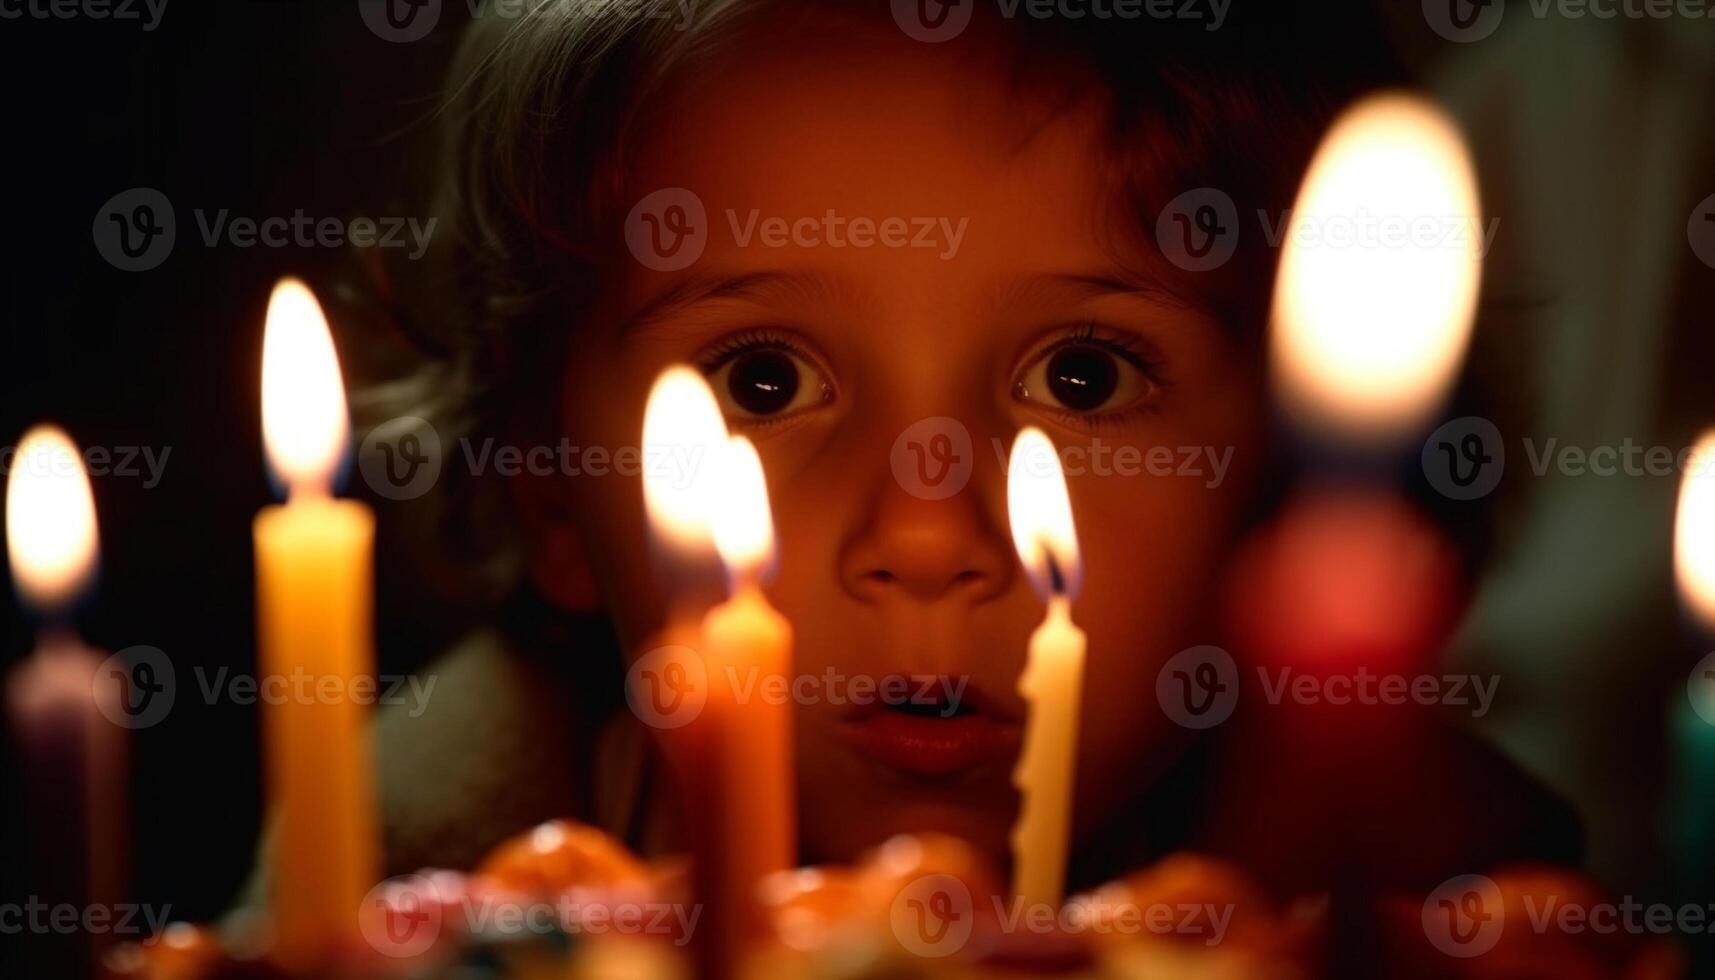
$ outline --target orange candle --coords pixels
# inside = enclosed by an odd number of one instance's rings
[[[718,480],[712,522],[715,544],[733,582],[732,597],[711,610],[703,623],[703,642],[710,691],[704,711],[716,745],[721,832],[721,892],[707,897],[725,908],[739,945],[763,931],[758,885],[766,876],[795,866],[797,851],[791,703],[767,703],[758,694],[771,678],[790,678],[792,670],[792,629],[770,605],[762,592],[762,578],[773,557],[773,534],[765,478],[754,446],[744,437],[734,437],[713,464]]]
[[[1047,616],[1029,640],[1027,666],[1018,686],[1028,708],[1023,748],[1012,779],[1021,796],[1021,811],[1012,832],[1014,897],[1029,904],[1058,908],[1062,900],[1071,833],[1071,820],[1086,636],[1071,620],[1070,610],[1079,576],[1079,552],[1065,480],[1053,445],[1045,434],[1033,427],[1021,431],[1013,446],[1008,471],[1008,511],[1016,549],[1034,585],[1047,602]]]
[[[260,672],[266,677],[308,675],[313,684],[292,686],[289,700],[265,706],[264,725],[268,796],[274,809],[271,902],[278,962],[294,969],[318,961],[356,932],[358,907],[379,873],[372,751],[367,729],[368,711],[350,696],[354,679],[372,673],[372,513],[361,504],[331,497],[332,477],[347,440],[346,402],[338,362],[325,318],[314,296],[302,283],[289,279],[277,285],[270,302],[264,344],[262,389],[264,436],[271,464],[289,488],[287,503],[263,509],[253,525],[256,560]]]
[[[652,387],[645,412],[643,446],[647,461],[643,488],[653,554],[667,604],[664,627],[648,638],[628,677],[633,711],[656,731],[657,741],[674,772],[686,841],[693,854],[692,880],[702,915],[694,941],[698,975],[711,978],[733,977],[757,922],[751,893],[757,878],[779,864],[790,832],[770,831],[746,842],[741,828],[755,827],[755,808],[778,807],[780,778],[778,766],[765,767],[756,789],[748,786],[732,748],[724,740],[751,741],[760,733],[741,714],[762,706],[737,704],[734,690],[710,653],[705,631],[706,622],[718,619],[709,609],[725,597],[727,576],[715,546],[716,513],[727,499],[721,461],[729,451],[730,439],[717,402],[702,374],[684,365],[665,370]],[[722,617],[721,654],[728,665],[749,659],[748,624],[769,618],[756,614],[750,589],[743,604],[750,615]],[[759,505],[766,520],[766,491]],[[779,660],[779,644],[769,653]]]

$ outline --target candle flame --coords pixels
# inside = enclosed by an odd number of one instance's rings
[[[31,603],[44,610],[57,609],[76,597],[94,571],[98,552],[98,535],[92,490],[77,446],[65,432],[52,426],[37,426],[27,432],[14,453],[7,485],[5,524],[12,575],[20,592]]]
[[[311,290],[298,279],[284,279],[276,286],[270,299],[264,336],[262,382],[262,408],[264,439],[270,463],[292,493],[325,494],[331,490],[333,475],[348,439],[347,405],[339,363],[325,315]]]
[[[753,444],[744,436],[734,436],[722,447],[715,470],[718,483],[714,497],[712,529],[715,545],[722,560],[734,576],[759,575],[772,562],[774,545],[773,529],[765,476],[759,456]]]
[[[1055,595],[1075,596],[1081,579],[1080,552],[1066,483],[1057,452],[1050,438],[1038,428],[1028,426],[1018,434],[1012,447],[1008,468],[1007,500],[1012,537],[1024,567],[1038,593],[1046,599]]]
[[[646,464],[643,480],[645,506],[653,533],[677,550],[706,550],[712,547],[711,473],[729,438],[716,398],[701,373],[685,366],[673,366],[662,373],[653,384],[646,406],[642,442]]]
[[[1715,628],[1715,428],[1703,434],[1690,458],[1682,481],[1677,510],[1675,534],[1675,557],[1676,577],[1682,597],[1704,627]]]
[[[1472,161],[1458,128],[1442,110],[1420,97],[1388,93],[1365,100],[1337,120],[1313,160],[1291,215],[1273,307],[1273,369],[1287,410],[1310,428],[1367,441],[1391,441],[1409,432],[1440,404],[1465,354],[1477,301],[1485,236]]]

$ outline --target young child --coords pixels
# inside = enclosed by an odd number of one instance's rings
[[[444,111],[443,230],[431,259],[386,281],[396,320],[433,357],[380,413],[428,416],[445,444],[493,437],[503,446],[635,447],[651,379],[676,362],[704,371],[733,429],[755,441],[767,470],[780,557],[769,597],[794,626],[799,675],[922,679],[953,696],[865,711],[824,696],[794,706],[803,861],[846,861],[895,833],[935,830],[967,839],[1003,865],[1018,799],[1010,784],[1025,710],[1016,689],[1028,636],[1044,612],[1014,557],[1005,510],[1004,449],[1029,424],[1093,462],[1068,478],[1086,570],[1074,617],[1088,633],[1069,886],[1089,887],[1186,847],[1235,857],[1279,895],[1327,890],[1340,863],[1285,818],[1308,800],[1246,792],[1228,732],[1197,733],[1173,723],[1154,698],[1160,667],[1181,649],[1224,642],[1219,605],[1226,567],[1241,536],[1277,497],[1262,344],[1276,256],[1253,228],[1241,231],[1233,258],[1203,272],[1180,268],[1157,239],[1156,218],[1176,195],[1217,187],[1245,214],[1284,212],[1319,136],[1341,104],[1390,75],[1340,43],[1343,10],[1293,30],[1284,15],[1234,10],[1219,31],[1202,22],[1003,17],[985,3],[955,36],[927,42],[929,5],[724,0],[698,5],[689,23],[641,16],[631,5],[548,4],[525,19],[478,18],[460,50]],[[389,872],[474,865],[496,842],[543,819],[569,815],[601,823],[648,852],[680,846],[673,800],[643,726],[623,702],[622,672],[664,615],[636,477],[472,477],[450,464],[440,489],[472,522],[459,540],[505,570],[506,617],[433,664],[437,695],[419,716],[383,713],[380,729]],[[1377,772],[1373,809],[1356,817],[1392,844],[1362,854],[1364,880],[1423,889],[1508,856],[1573,857],[1577,838],[1557,806],[1507,765],[1423,720],[1421,738],[1441,765],[1431,773]],[[956,493],[894,461],[905,432],[948,435],[969,472]],[[1193,473],[1099,470],[1100,448],[1208,447]]]

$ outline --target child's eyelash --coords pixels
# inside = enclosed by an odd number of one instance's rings
[[[1143,373],[1153,382],[1165,386],[1165,360],[1130,333],[1101,327],[1094,323],[1084,323],[1042,347],[1026,363],[1034,364],[1067,347],[1080,346],[1092,346],[1100,348],[1121,358]]]
[[[781,350],[808,362],[815,363],[805,349],[786,332],[770,328],[755,328],[725,337],[699,354],[695,359],[698,367],[706,373],[712,372],[736,358],[752,351],[766,349]]]

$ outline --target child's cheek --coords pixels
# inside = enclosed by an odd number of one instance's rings
[[[1128,478],[1087,476],[1070,485],[1085,559],[1084,587],[1073,616],[1089,637],[1080,756],[1080,824],[1101,820],[1174,762],[1194,732],[1177,724],[1157,701],[1157,682],[1165,664],[1178,652],[1196,646],[1220,643],[1211,595],[1217,595],[1252,488],[1246,459],[1257,454],[1254,444],[1234,445],[1222,479],[1214,479],[1205,447],[1199,472],[1191,446],[1176,457],[1176,472]]]

